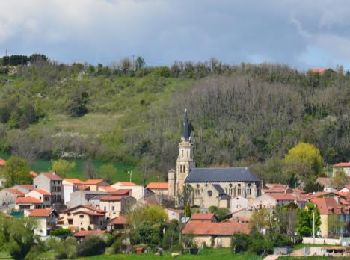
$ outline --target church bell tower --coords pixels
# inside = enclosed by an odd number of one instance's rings
[[[193,154],[193,147],[191,137],[191,130],[189,122],[187,113],[187,109],[185,109],[183,124],[183,131],[180,143],[179,144],[179,152],[178,157],[176,161],[175,180],[175,195],[182,192],[184,184],[185,184],[185,180],[189,173],[191,168],[194,167]]]

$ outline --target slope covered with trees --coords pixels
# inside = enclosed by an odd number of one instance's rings
[[[177,62],[169,67],[148,67],[140,56],[134,63],[128,58],[110,66],[81,64],[65,65],[41,59],[35,60],[29,64],[10,66],[4,57],[0,77],[0,144],[2,150],[31,160],[38,158],[52,159],[65,158],[94,158],[131,163],[147,174],[157,174],[165,177],[167,169],[174,167],[184,107],[188,109],[194,135],[195,159],[198,166],[223,165],[252,165],[256,172],[269,180],[286,182],[286,179],[276,178],[276,173],[282,169],[281,160],[290,148],[301,142],[311,143],[320,149],[325,165],[350,158],[350,127],[349,108],[350,76],[339,67],[336,71],[328,70],[322,75],[297,71],[286,66],[265,64],[259,65],[243,64],[235,66],[222,64],[214,59],[205,63]]]

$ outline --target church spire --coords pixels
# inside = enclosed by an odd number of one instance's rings
[[[187,141],[189,140],[191,133],[191,131],[188,119],[187,110],[186,108],[185,111],[183,123],[183,138]]]

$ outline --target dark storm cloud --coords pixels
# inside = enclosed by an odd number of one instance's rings
[[[228,63],[253,62],[268,62],[289,64],[301,68],[312,66],[334,66],[342,63],[347,67],[350,56],[350,23],[349,19],[350,9],[346,1],[316,1],[312,0],[278,1],[237,1],[231,0],[203,1],[129,0],[118,1],[88,0],[57,0],[53,1],[35,0],[9,0],[0,2],[0,49],[3,53],[6,48],[12,53],[22,53],[43,52],[55,59],[66,62],[79,61],[108,64],[125,56],[136,55],[144,56],[148,64],[169,64],[175,60],[205,60],[211,57],[216,57]]]

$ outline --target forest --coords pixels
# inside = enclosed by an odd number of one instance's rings
[[[280,163],[287,151],[300,142],[312,143],[320,150],[325,166],[340,161],[348,161],[350,157],[350,94],[350,74],[340,66],[327,70],[322,74],[303,71],[277,64],[248,64],[228,65],[214,59],[204,62],[175,62],[171,66],[149,67],[141,56],[133,60],[128,57],[110,65],[64,64],[53,61],[40,54],[25,57],[0,57],[0,151],[25,158],[30,161],[38,159],[56,160],[60,158],[69,159],[98,159],[135,165],[138,170],[149,176],[155,175],[165,179],[168,170],[174,167],[177,154],[177,146],[181,136],[181,121],[186,107],[191,121],[196,166],[251,166],[257,174],[270,181],[287,182],[279,173],[282,169]]]

